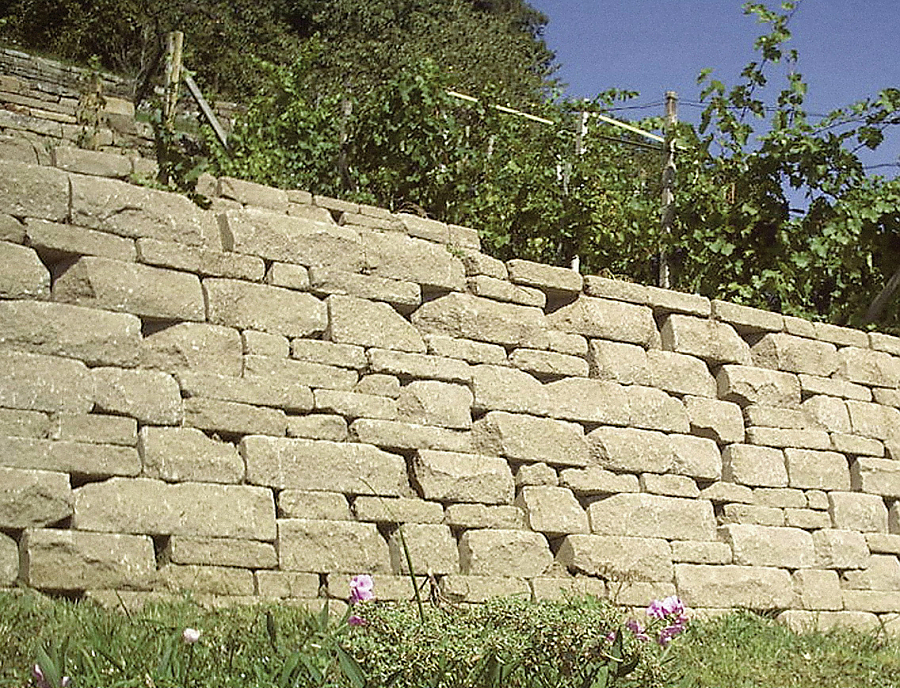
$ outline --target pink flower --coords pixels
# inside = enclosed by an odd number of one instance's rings
[[[648,616],[659,619],[665,619],[674,614],[682,615],[684,611],[684,605],[677,596],[670,596],[662,600],[653,600],[647,608],[646,612]]]
[[[367,625],[367,621],[361,617],[355,614],[349,616],[347,620],[348,624],[354,626],[362,626]]]
[[[350,605],[375,599],[373,591],[374,582],[371,576],[364,574],[352,577],[350,584]]]
[[[52,688],[49,682],[46,678],[41,668],[38,664],[34,664],[32,671],[32,675],[36,688]],[[70,677],[66,676],[63,676],[60,681],[60,688],[66,688],[70,685],[71,681]]]
[[[650,639],[644,630],[640,623],[633,619],[629,619],[625,625],[634,635],[637,640],[644,641],[649,641]]]
[[[197,642],[201,635],[201,631],[195,629],[189,628],[185,628],[182,635],[182,639],[185,644],[191,645]]]

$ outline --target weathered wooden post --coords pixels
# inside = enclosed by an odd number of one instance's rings
[[[674,223],[675,212],[674,197],[674,186],[676,169],[675,158],[675,151],[676,147],[674,134],[677,121],[677,93],[673,91],[667,91],[665,95],[666,100],[665,105],[666,116],[664,158],[662,174],[660,242],[664,245],[671,236]],[[665,248],[661,248],[659,257],[658,286],[667,289],[671,287],[671,268]]]

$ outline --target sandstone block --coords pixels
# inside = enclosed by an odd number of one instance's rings
[[[220,241],[214,219],[185,196],[132,185],[121,181],[72,174],[71,178],[71,223],[129,238],[146,237],[196,246],[219,247]]]
[[[875,350],[882,351],[895,355],[900,355],[900,337],[874,332],[869,332],[868,335],[870,347]]]
[[[364,232],[361,237],[368,259],[373,267],[371,272],[374,276],[413,282],[432,289],[460,291],[465,287],[465,272],[462,262],[450,253],[445,246],[391,232]]]
[[[828,492],[829,505],[828,509],[834,528],[862,532],[875,532],[888,533],[888,513],[884,501],[880,496],[845,492]]]
[[[828,500],[827,495],[824,491],[818,490],[810,490],[805,492],[809,507],[813,509],[826,511],[828,508]]]
[[[503,366],[481,365],[471,369],[472,390],[474,395],[473,411],[503,411],[539,415],[547,415],[551,405],[547,389],[537,379],[525,372]]]
[[[824,528],[828,528],[832,525],[830,518],[826,512],[809,509],[802,509],[786,508],[784,511],[784,524],[789,527],[801,528],[805,530],[816,530]]]
[[[514,283],[521,284],[537,288],[549,293],[577,293],[581,291],[583,282],[581,275],[575,270],[547,265],[519,259],[515,259],[506,262],[510,281]]]
[[[671,473],[709,480],[716,480],[721,477],[722,461],[718,448],[713,440],[685,435],[667,435],[658,432],[631,428],[600,427],[587,434],[587,438],[592,457],[601,467],[616,471],[649,472],[660,474]]]
[[[0,297],[7,299],[47,299],[50,294],[50,273],[42,263],[33,249],[15,244],[0,241]]]
[[[811,569],[803,569],[793,572],[792,579],[795,594],[803,609],[812,610],[841,610],[843,606],[842,596],[838,574],[834,571]]]
[[[38,439],[11,437],[0,437],[0,464],[12,468],[32,469],[46,471],[75,474],[80,476],[103,477],[114,475],[134,476],[140,473],[140,459],[136,450],[132,447],[126,447],[77,442],[51,441]]]
[[[309,274],[307,268],[301,266],[288,263],[282,263],[276,262],[271,264],[265,274],[265,283],[274,286],[283,287],[300,291],[310,291],[310,283]]]
[[[402,313],[412,311],[420,305],[422,300],[420,285],[411,282],[354,273],[327,267],[311,267],[309,271],[309,289],[318,294],[330,294],[345,295],[389,303]]]
[[[628,401],[629,425],[636,427],[673,432],[688,433],[690,428],[687,412],[680,400],[659,389],[634,385],[626,388]]]
[[[219,177],[217,188],[219,196],[235,200],[245,205],[257,206],[281,212],[286,212],[288,207],[288,197],[285,191],[246,181],[229,177]]]
[[[850,475],[852,490],[889,497],[900,498],[900,462],[894,460],[860,457],[851,466]]]
[[[149,479],[113,478],[101,483],[89,483],[75,490],[75,505],[74,526],[80,530],[159,535],[183,535],[233,538],[271,541],[275,539],[275,509],[271,490],[243,485],[218,485],[202,483],[169,484]]]
[[[12,587],[18,578],[19,572],[19,557],[18,546],[15,540],[5,535],[0,535],[0,586],[5,587]]]
[[[588,377],[589,369],[587,361],[580,357],[549,351],[542,351],[518,348],[509,355],[509,361],[513,366],[531,373],[541,379],[555,379],[572,376],[581,377]]]
[[[93,369],[94,395],[97,408],[104,412],[131,416],[143,423],[159,425],[175,425],[180,423],[183,417],[182,404],[179,386],[170,375],[157,371],[124,369],[107,367]]]
[[[575,534],[566,536],[562,541],[557,556],[557,561],[568,568],[591,575],[597,575],[610,580],[633,580],[671,582],[673,574],[671,549],[666,540],[625,537]]]
[[[900,592],[896,591],[854,590],[843,589],[844,608],[849,611],[860,611],[878,613],[894,613],[900,611]]]
[[[450,575],[442,578],[440,584],[441,594],[449,600],[456,603],[480,603],[485,602],[492,598],[513,595],[530,598],[531,590],[528,581],[522,578],[473,575]]]
[[[240,279],[257,282],[261,281],[265,274],[265,262],[259,257],[225,252],[207,248],[186,246],[180,243],[159,241],[155,239],[143,238],[137,240],[137,252],[140,262],[161,267],[166,267],[187,272],[191,272],[206,276]]]
[[[777,332],[783,330],[783,320],[780,314],[714,299],[711,303],[711,311],[714,318],[726,322],[734,327],[739,333],[760,332],[768,331]]]
[[[647,292],[650,304],[656,313],[670,313],[675,312],[708,317],[711,313],[711,305],[708,298],[695,294],[684,293],[652,286],[647,286]]]
[[[430,355],[397,351],[374,349],[370,349],[367,353],[371,371],[378,374],[389,374],[404,378],[425,378],[442,380],[450,382],[469,382],[472,376],[470,367],[464,362]]]
[[[282,436],[286,434],[287,420],[284,412],[280,409],[258,407],[242,403],[201,397],[192,397],[184,400],[184,422],[185,426],[228,435],[267,435]]]
[[[591,377],[617,382],[621,384],[636,384],[647,385],[651,384],[651,379],[647,353],[643,347],[633,344],[593,339],[589,343],[588,358],[589,368]]]
[[[525,511],[527,522],[531,530],[543,533],[551,538],[573,533],[590,533],[587,515],[571,491],[565,488],[550,486],[525,486],[520,491],[514,503]]]
[[[319,587],[319,575],[312,573],[289,572],[279,571],[255,571],[255,578],[259,597],[280,599],[289,598],[304,598],[309,599],[318,597]]]
[[[244,375],[248,377],[257,377],[269,380],[279,380],[290,381],[311,387],[344,390],[349,391],[355,386],[359,378],[358,373],[354,370],[304,361],[296,360],[273,356],[244,355]]]
[[[412,571],[437,575],[458,573],[460,568],[460,553],[455,539],[448,526],[436,524],[403,524],[389,538],[388,544],[392,568],[395,574],[410,574],[410,567],[406,557],[407,551],[412,564]],[[406,546],[401,542],[400,531],[401,527]]]
[[[341,493],[287,489],[279,492],[277,498],[278,514],[280,518],[322,520],[354,520],[346,496]]]
[[[544,292],[529,287],[519,286],[504,279],[499,279],[485,275],[478,275],[467,278],[466,283],[468,292],[476,296],[494,300],[541,308],[545,307],[547,298]]]
[[[679,497],[695,498],[699,496],[699,490],[694,480],[686,476],[674,475],[661,475],[646,473],[640,475],[640,483],[641,491],[653,494],[665,495]]]
[[[307,490],[320,490],[353,494],[375,494],[401,497],[409,492],[405,460],[400,456],[385,452],[371,445],[352,443],[341,443],[304,439],[251,436],[241,439],[240,450],[247,467],[247,480],[254,484],[278,488],[293,488]]]
[[[569,378],[546,384],[544,388],[553,417],[574,421],[619,425],[627,425],[631,418],[630,397],[631,388],[611,382],[582,378]]]
[[[900,437],[900,410],[879,404],[851,400],[846,402],[850,417],[851,425],[854,433],[862,436],[876,439],[897,441]]]
[[[590,596],[598,598],[606,597],[606,586],[604,581],[584,576],[563,578],[547,576],[531,579],[532,592],[534,600],[564,600],[572,597],[576,598]]]
[[[741,607],[760,610],[789,608],[795,605],[795,599],[791,584],[790,574],[785,569],[733,565],[717,566],[686,564],[675,564],[675,580],[678,594],[684,603],[692,607],[726,608]]]
[[[474,425],[473,434],[475,444],[480,452],[495,456],[503,456],[517,461],[536,462],[564,466],[587,466],[590,459],[583,429],[579,424],[499,411],[491,411]]]
[[[67,218],[69,210],[69,176],[62,171],[47,167],[26,164],[8,160],[0,160],[0,205],[6,213],[20,217],[30,217],[62,222]]]
[[[590,275],[584,277],[584,292],[589,296],[593,296],[645,305],[649,303],[649,297],[647,287],[642,285],[621,280]]]
[[[850,484],[850,473],[847,461],[843,454],[827,451],[816,451],[801,449],[788,448],[784,450],[790,486],[797,488],[848,491]]]
[[[749,347],[731,326],[722,322],[672,313],[664,322],[660,332],[663,349],[697,357],[711,364],[733,363],[749,366],[750,360]]]
[[[558,477],[556,471],[545,463],[539,463],[535,464],[525,464],[520,466],[517,471],[515,477],[515,481],[516,487],[533,486],[558,486]]]
[[[24,583],[35,588],[49,590],[83,590],[87,587],[105,588],[148,589],[156,576],[156,565],[152,541],[149,537],[129,535],[89,533],[68,530],[30,529],[25,531],[20,545],[21,559],[21,577]]]
[[[412,498],[393,498],[358,496],[354,501],[353,509],[357,519],[361,521],[369,521],[378,523],[439,524],[443,522],[444,512],[441,503]]]
[[[425,426],[398,422],[367,419],[356,419],[350,427],[351,438],[355,441],[374,445],[382,448],[406,450],[415,449],[429,449],[454,452],[472,453],[474,449],[469,434],[444,428]]]
[[[467,429],[472,426],[471,413],[474,397],[468,387],[436,381],[422,380],[412,382],[402,387],[397,402],[397,419],[404,422],[430,426],[444,427],[454,429]]]
[[[137,260],[137,253],[134,240],[86,228],[29,218],[26,222],[26,229],[29,245],[48,262],[56,262],[67,257],[83,255],[97,256],[125,262]]]
[[[251,330],[245,330],[240,333],[242,345],[242,353],[247,355],[273,357],[287,358],[290,350],[290,344],[288,339],[282,335],[259,332]]]
[[[887,534],[883,533],[866,533],[865,538],[870,551],[874,554],[876,553],[893,554],[900,554],[900,535]]]
[[[375,574],[392,572],[387,544],[378,532],[375,524],[338,521],[295,519],[278,520],[278,548],[280,568],[286,571],[304,571],[320,573],[354,573],[365,571]]]
[[[685,499],[641,493],[637,494],[618,494],[593,503],[587,508],[592,533],[603,535],[619,535],[635,537],[664,538],[670,540],[715,540],[715,520],[711,503],[704,500]]]
[[[71,515],[73,510],[74,499],[69,482],[69,476],[63,473],[0,467],[0,527],[7,529],[21,529],[51,525]]]
[[[725,504],[720,521],[725,524],[732,523],[737,524],[763,526],[785,526],[785,521],[783,509],[765,506],[741,504]]]
[[[886,447],[888,447],[892,444],[889,440],[884,443],[878,440],[861,437],[857,435],[849,435],[838,433],[831,433],[832,448],[836,451],[843,454],[854,456],[870,456],[878,458],[886,456]],[[898,458],[895,453],[892,458]]]
[[[415,597],[413,583],[408,575],[395,575],[383,574],[377,576],[374,582],[374,591],[377,601],[391,601],[412,602]],[[328,597],[347,600],[350,592],[350,577],[346,575],[330,574],[326,577]],[[415,584],[423,596],[428,594],[433,586],[437,589],[436,583],[423,576],[415,576]]]
[[[222,243],[225,250],[257,256],[269,260],[311,266],[336,268],[352,272],[360,272],[368,267],[364,248],[359,233],[348,227],[343,227],[256,209],[228,210],[218,215],[219,228],[222,234]]]
[[[363,417],[377,419],[392,420],[397,417],[397,405],[394,400],[381,396],[336,390],[321,389],[313,391],[316,411],[335,413],[350,419]]]
[[[670,543],[673,562],[680,563],[711,564],[732,564],[732,550],[727,544],[719,542],[675,541]]]
[[[813,537],[807,532],[800,529],[752,525],[730,524],[719,528],[720,538],[732,547],[734,563],[738,565],[767,567],[771,566],[795,569],[810,568],[816,565],[817,560]]]
[[[251,571],[235,568],[215,566],[178,565],[168,564],[161,567],[159,571],[159,581],[155,589],[168,592],[195,593],[202,596],[215,596],[212,604],[244,599],[250,601],[254,600],[255,587],[254,576]]]
[[[368,366],[364,348],[360,346],[336,343],[320,340],[296,338],[291,341],[290,349],[292,358],[320,364],[349,368],[362,369]]]
[[[37,439],[47,438],[50,434],[51,422],[47,414],[39,412],[0,408],[0,436],[13,437],[21,437]]]
[[[652,349],[646,353],[650,378],[650,385],[675,394],[683,395],[688,394],[700,397],[715,398],[717,392],[716,381],[703,361],[698,358],[669,351],[656,350]]]
[[[742,406],[753,404],[791,408],[797,408],[800,403],[800,385],[796,375],[745,366],[724,365],[717,376],[719,398],[727,401],[732,401]]]
[[[752,504],[753,500],[753,491],[748,487],[725,482],[716,482],[700,491],[700,498],[717,504],[722,503],[735,503]]]
[[[845,401],[839,398],[822,395],[815,395],[805,400],[801,406],[804,412],[817,426],[830,432],[847,433],[851,432],[850,416]]]
[[[753,404],[742,409],[745,421],[748,426],[757,426],[771,428],[792,429],[796,430],[823,429],[808,415],[803,407],[799,409],[789,409],[780,407],[757,405]]]
[[[603,339],[638,344],[644,346],[650,345],[657,335],[656,325],[650,308],[624,302],[590,297],[582,295],[570,304],[558,309],[547,318],[551,326],[564,332],[579,334],[592,339]]]
[[[66,146],[61,146],[51,149],[51,159],[53,166],[66,171],[79,173],[94,176],[121,178],[128,177],[131,173],[132,167],[130,159],[122,155],[117,155],[100,151],[84,150]]]
[[[325,335],[331,341],[348,344],[421,353],[426,351],[424,341],[413,326],[387,304],[369,301],[355,297],[332,295],[326,300],[329,322]]]
[[[210,439],[202,432],[194,428],[163,428],[146,426],[141,429],[138,447],[142,460],[144,476],[171,482],[193,482],[240,483],[244,476],[244,463],[233,444]]]
[[[477,502],[491,504],[511,504],[514,496],[514,482],[509,466],[505,460],[486,456],[427,450],[418,450],[413,466],[415,478],[425,499],[446,502]]]
[[[538,308],[494,301],[467,294],[452,293],[422,304],[411,316],[413,325],[423,334],[441,335],[509,346],[523,346],[537,348],[546,348],[547,334],[550,324],[542,311]]]
[[[815,430],[797,430],[762,427],[750,427],[745,430],[748,443],[774,447],[821,450],[831,450],[831,440],[827,432]]]
[[[445,523],[453,528],[472,529],[486,529],[513,530],[526,529],[525,516],[524,511],[519,507],[508,505],[489,506],[482,504],[468,504],[462,503],[448,505],[445,514]]]
[[[836,370],[838,365],[837,350],[834,345],[826,342],[794,336],[786,333],[768,333],[752,346],[751,353],[754,366],[796,373],[803,373],[828,377]]]
[[[839,365],[836,376],[859,384],[893,388],[897,387],[900,382],[900,365],[897,358],[885,352],[851,346],[845,346],[838,351]]]
[[[773,488],[759,487],[753,490],[754,503],[761,505],[782,508],[805,508],[807,505],[807,499],[805,493],[799,489],[785,488]]]
[[[171,536],[163,553],[163,559],[174,564],[205,566],[223,566],[239,568],[258,569],[276,568],[278,561],[275,547],[271,543],[225,538],[179,536]]]
[[[242,344],[241,337],[237,330],[220,326],[197,323],[179,323],[147,335],[144,339],[140,355],[141,367],[157,369],[173,374],[187,372],[198,372],[236,377],[242,374]]]
[[[639,491],[639,482],[637,476],[628,474],[617,474],[595,466],[589,466],[584,469],[565,469],[560,472],[560,486],[570,489],[576,494],[585,496],[623,493]]]
[[[483,576],[504,576],[528,578],[542,575],[548,570],[554,560],[545,537],[538,533],[519,530],[468,530],[461,536],[459,547],[461,572],[466,575]]]
[[[843,577],[845,585],[851,589],[872,590],[880,590],[887,591],[900,589],[900,565],[896,556],[888,555],[873,555],[868,560],[866,567],[861,570],[844,572]]]
[[[738,443],[743,442],[745,434],[744,422],[740,407],[733,403],[693,396],[685,396],[683,400],[690,424],[690,434],[711,439],[721,444]]]
[[[466,276],[481,275],[485,275],[500,280],[508,280],[508,272],[504,262],[477,251],[471,250],[463,250],[459,256],[464,266]]]
[[[829,378],[800,374],[799,378],[804,396],[815,395],[825,395],[871,402],[872,392],[867,387],[841,379]]]
[[[325,304],[312,295],[281,288],[226,279],[208,278],[203,281],[203,289],[206,299],[208,318],[210,323],[243,329],[250,329],[293,337],[302,337],[323,332],[328,324]]]
[[[141,320],[135,316],[48,302],[20,301],[2,301],[0,305],[0,344],[35,353],[80,359],[89,365],[103,365],[134,366],[137,362],[139,349],[141,345]]]
[[[464,339],[457,339],[447,336],[430,334],[424,337],[429,354],[440,357],[459,359],[463,360],[474,365],[481,364],[506,365],[506,352],[502,346]]]

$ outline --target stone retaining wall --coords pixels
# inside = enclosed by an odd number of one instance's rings
[[[0,445],[0,584],[129,603],[186,589],[214,603],[273,598],[309,605],[347,596],[349,575],[371,572],[382,599],[411,595],[396,524],[402,523],[414,567],[451,600],[474,601],[509,592],[548,598],[569,590],[608,595],[631,606],[676,593],[697,611],[741,607],[780,611],[788,623],[875,627],[900,611],[900,340],[520,260],[501,262],[480,252],[477,231],[406,214],[223,178],[201,180],[213,208],[204,211],[182,196],[127,184],[128,158],[62,147],[52,151],[53,168],[0,159]]]

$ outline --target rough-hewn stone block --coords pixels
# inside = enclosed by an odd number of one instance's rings
[[[514,283],[535,287],[550,293],[576,293],[581,291],[583,282],[582,276],[575,270],[547,265],[519,259],[515,259],[506,262],[510,281]]]
[[[745,366],[724,365],[717,374],[718,392],[721,399],[742,405],[755,404],[778,407],[797,408],[800,403],[800,385],[796,376],[792,374]]]
[[[900,589],[900,565],[896,556],[884,555],[875,555],[870,557],[864,569],[856,571],[845,571],[843,575],[844,582],[846,586],[853,589],[874,590],[895,590]]]
[[[429,354],[446,358],[460,359],[472,364],[482,364],[505,365],[506,361],[506,352],[502,346],[464,339],[457,339],[441,335],[430,334],[424,337]]]
[[[394,498],[359,496],[354,500],[353,509],[358,520],[382,523],[442,523],[444,515],[444,511],[441,503],[412,498]]]
[[[389,305],[349,296],[332,295],[326,299],[329,323],[324,336],[332,341],[341,343],[421,353],[427,351],[424,342],[416,329]]]
[[[412,322],[421,333],[443,335],[509,346],[523,346],[537,348],[546,348],[547,340],[546,332],[550,326],[544,313],[538,308],[494,301],[467,294],[452,293],[423,304],[411,316]]]
[[[689,419],[684,406],[678,398],[671,396],[662,390],[651,387],[645,387],[634,385],[626,388],[629,416],[628,426],[673,432],[688,433],[690,429]]]
[[[744,422],[740,407],[733,403],[700,397],[690,396],[685,396],[683,400],[690,424],[690,434],[708,438],[722,444],[743,442],[745,435],[745,429]]]
[[[19,574],[19,557],[18,546],[16,541],[6,535],[0,534],[0,586],[5,587],[12,587],[15,583]]]
[[[657,332],[651,309],[647,307],[621,302],[585,296],[581,296],[571,304],[564,306],[547,317],[554,328],[571,333],[579,334],[592,339],[605,339],[648,346],[656,339]]]
[[[725,504],[720,521],[725,524],[730,523],[763,526],[785,526],[785,521],[783,509],[758,505],[736,504]]]
[[[7,160],[0,160],[0,205],[6,213],[21,217],[31,217],[63,222],[67,218],[69,209],[69,176],[60,170]]]
[[[270,406],[294,412],[305,412],[314,408],[314,396],[308,386],[296,382],[253,376],[239,378],[230,376],[186,372],[178,376],[182,392],[187,397],[202,397],[255,405]]]
[[[531,530],[543,533],[551,538],[573,533],[590,533],[587,515],[569,489],[551,486],[525,486],[520,491],[514,503],[525,511],[527,522]]]
[[[631,419],[630,396],[631,388],[612,382],[582,378],[569,378],[549,383],[543,387],[548,400],[552,417],[590,423],[599,423],[615,425],[627,425]]]
[[[410,566],[407,560],[407,552],[412,564],[412,571],[438,575],[460,573],[460,556],[456,541],[448,526],[436,524],[413,524],[401,525],[389,538],[388,545],[392,568],[395,574],[410,574]],[[400,534],[400,528],[402,528],[402,541]]]
[[[583,429],[579,424],[499,411],[491,411],[474,425],[474,440],[479,451],[490,455],[506,457],[517,461],[542,462],[552,465],[573,466],[587,466],[590,459]]]
[[[714,299],[711,303],[711,311],[714,318],[729,323],[740,333],[770,331],[777,332],[783,329],[783,320],[780,314]]]
[[[242,481],[244,476],[244,463],[234,446],[229,443],[212,440],[196,428],[162,428],[145,426],[141,429],[138,447],[141,457],[145,477],[159,479],[169,482],[194,482],[237,483]]]
[[[371,371],[378,374],[389,374],[404,378],[422,378],[442,380],[450,382],[468,382],[471,378],[471,369],[465,362],[422,354],[397,351],[374,349],[369,349],[367,353]]]
[[[697,498],[699,495],[699,490],[694,480],[686,476],[676,475],[660,475],[648,473],[643,473],[639,478],[641,491],[653,494],[664,495],[679,497]]]
[[[690,607],[728,608],[741,607],[760,610],[789,608],[796,605],[790,575],[785,569],[731,565],[720,566],[685,564],[675,564],[675,581],[679,597]]]
[[[244,355],[244,375],[248,377],[257,377],[272,380],[279,380],[290,381],[311,387],[318,388],[345,390],[349,391],[355,386],[359,378],[358,373],[353,370],[315,363],[272,356]]]
[[[851,465],[850,474],[853,490],[894,498],[900,497],[900,462],[894,460],[860,457]]]
[[[753,500],[753,491],[748,487],[725,482],[716,482],[701,490],[700,495],[701,499],[705,499],[717,504],[726,503],[735,503],[752,504]]]
[[[254,434],[282,436],[286,434],[287,420],[284,412],[280,409],[258,407],[242,403],[201,397],[191,397],[184,400],[184,426],[231,435],[250,435]]]
[[[413,467],[415,477],[425,499],[446,502],[477,502],[491,504],[511,504],[514,496],[514,480],[506,460],[485,456],[426,450],[418,450]]]
[[[81,530],[159,535],[184,535],[263,540],[275,540],[275,508],[271,491],[264,488],[240,485],[217,485],[202,483],[169,484],[149,479],[113,478],[101,483],[90,483],[75,490],[75,504],[74,527]]]
[[[288,357],[290,350],[290,344],[288,338],[281,335],[259,332],[251,330],[245,330],[240,333],[241,337],[242,349],[243,354],[257,356],[277,357],[284,358]]]
[[[671,548],[665,540],[659,539],[575,534],[566,536],[562,541],[556,558],[559,563],[571,569],[591,575],[598,575],[611,580],[617,579],[671,582],[673,574]]]
[[[587,377],[589,373],[589,367],[587,361],[582,358],[556,352],[520,348],[515,350],[509,355],[509,360],[512,365],[533,374],[542,379],[556,379],[569,376]]]
[[[804,413],[811,422],[821,428],[832,432],[847,433],[851,431],[850,417],[845,400],[838,398],[822,395],[815,395],[805,400],[801,405]]]
[[[602,467],[618,471],[664,473],[671,473],[709,480],[720,479],[722,471],[722,459],[715,442],[709,439],[685,435],[667,435],[653,431],[630,428],[619,428],[601,427],[588,433],[587,437],[592,456]]]
[[[351,438],[355,441],[374,445],[388,449],[430,449],[444,451],[470,453],[474,451],[470,434],[443,428],[389,421],[366,419],[356,419],[350,427]]]
[[[816,530],[824,528],[829,528],[831,524],[830,516],[825,512],[809,509],[802,509],[786,508],[784,511],[784,524],[789,527],[801,528],[805,530]]]
[[[225,250],[257,256],[269,260],[312,266],[334,267],[352,272],[359,272],[368,267],[364,249],[358,232],[346,227],[312,221],[307,219],[253,209],[228,210],[218,216],[219,227],[222,233],[222,243]]]
[[[226,279],[208,278],[202,283],[206,299],[208,318],[211,323],[244,329],[250,329],[293,337],[302,337],[323,332],[328,324],[325,304],[312,295],[281,288]]]
[[[872,401],[872,392],[867,387],[844,380],[801,374],[799,376],[803,396],[818,395],[824,395],[864,401]]]
[[[84,476],[101,477],[112,475],[134,476],[140,472],[140,459],[134,447],[113,446],[78,442],[50,441],[39,439],[12,437],[0,437],[0,464],[9,467],[75,474]]]
[[[353,520],[353,516],[346,496],[340,493],[286,489],[278,492],[277,503],[279,518],[297,518],[317,520]]]
[[[29,245],[48,262],[55,262],[66,257],[85,255],[97,256],[126,262],[136,260],[137,254],[134,240],[86,228],[35,219],[28,219],[26,229]]]
[[[715,520],[711,503],[707,501],[677,498],[640,493],[636,494],[618,494],[593,503],[587,508],[592,532],[603,535],[620,535],[636,537],[664,538],[671,540],[715,540]]]
[[[193,247],[174,242],[168,242],[147,238],[137,239],[137,251],[139,262],[207,276],[240,279],[257,282],[263,279],[265,272],[265,264],[262,258],[231,253],[200,247]]]
[[[157,573],[152,538],[131,535],[88,533],[66,530],[25,530],[20,546],[21,558],[21,576],[24,583],[34,588],[58,591],[63,590],[83,590],[88,587],[103,588],[149,589]]]
[[[593,339],[589,341],[588,359],[591,376],[602,380],[614,381],[622,384],[634,384],[649,385],[651,380],[647,353],[643,347],[633,344]]]
[[[389,303],[402,313],[410,312],[421,304],[421,287],[417,283],[349,272],[337,269],[324,267],[311,267],[309,271],[309,287],[314,293],[345,295]]]
[[[478,411],[502,411],[540,415],[547,415],[551,406],[550,399],[546,387],[530,374],[512,368],[490,365],[480,365],[471,369],[472,388],[474,395],[473,410]]]
[[[817,558],[812,536],[802,529],[750,525],[732,524],[724,526],[719,529],[720,538],[732,547],[734,563],[738,565],[767,567],[771,566],[796,569],[816,566]]]
[[[814,542],[818,567],[833,569],[859,569],[868,566],[870,561],[870,553],[864,534],[855,531],[826,528],[813,533],[812,537]]]
[[[845,492],[828,492],[829,505],[828,509],[834,528],[862,532],[888,532],[888,512],[883,500],[880,496]]]
[[[650,377],[650,385],[678,395],[688,394],[703,397],[715,398],[717,392],[716,381],[703,361],[698,358],[669,351],[651,350],[646,353]]]
[[[447,505],[445,515],[445,523],[453,528],[476,529],[484,528],[489,529],[527,529],[524,511],[518,507],[510,505],[489,506],[482,504],[470,504],[463,503]]]
[[[746,439],[748,443],[773,447],[820,450],[830,450],[832,445],[830,437],[827,432],[816,430],[801,430],[763,427],[748,427],[746,431]]]
[[[130,238],[144,237],[196,246],[206,246],[217,249],[221,245],[215,220],[185,196],[132,185],[124,182],[74,174],[70,175],[72,194],[71,220],[74,224]]]
[[[520,466],[516,472],[515,479],[516,487],[531,486],[558,486],[558,477],[555,469],[544,463],[537,463],[535,464],[525,464]]]
[[[568,488],[578,495],[596,495],[626,493],[639,491],[639,482],[637,476],[629,474],[618,474],[608,471],[597,466],[590,466],[584,469],[565,469],[560,472],[560,486]]]
[[[797,599],[803,608],[809,610],[840,610],[843,606],[840,584],[838,574],[834,571],[827,571],[812,569],[804,569],[793,572],[792,581]]]
[[[278,548],[280,569],[290,571],[304,571],[320,573],[356,573],[364,571],[374,574],[392,572],[388,546],[373,523],[298,519],[278,520]]]
[[[247,466],[247,479],[250,483],[272,487],[341,492],[351,494],[373,494],[401,496],[409,492],[405,460],[400,456],[385,452],[371,445],[352,443],[340,443],[304,439],[251,436],[241,440],[240,449]]]
[[[367,258],[372,266],[371,274],[375,276],[408,281],[436,289],[460,291],[465,287],[465,272],[462,262],[448,251],[445,246],[391,232],[373,232],[362,232],[361,237],[366,253]]]
[[[751,352],[753,363],[756,366],[796,373],[803,373],[828,377],[836,370],[838,365],[837,350],[833,344],[794,336],[784,333],[768,333],[752,346]]]
[[[105,412],[131,416],[143,423],[158,425],[175,425],[181,422],[183,415],[181,396],[178,384],[170,375],[157,371],[105,367],[93,369],[94,395],[97,408]]]
[[[216,325],[196,323],[179,323],[147,335],[144,339],[140,353],[140,363],[142,367],[151,368],[174,374],[185,372],[198,372],[240,377],[242,370],[242,340],[237,330]]]
[[[50,273],[31,248],[0,241],[0,298],[13,299],[31,298],[44,299],[48,298],[50,294]]]
[[[171,536],[163,553],[163,559],[180,565],[217,566],[256,569],[276,568],[278,561],[274,545],[270,543],[215,537]]]
[[[277,571],[255,571],[255,578],[259,597],[280,599],[289,598],[317,598],[320,586],[318,574],[312,573]]]
[[[251,596],[255,592],[253,573],[248,570],[230,567],[166,564],[159,569],[156,589],[174,592],[191,592],[201,594],[229,597]]]
[[[845,346],[838,351],[839,365],[837,376],[855,383],[866,385],[894,388],[900,383],[900,359],[885,352],[850,346]]]
[[[485,275],[477,275],[466,279],[467,291],[476,296],[500,301],[535,307],[543,309],[546,304],[546,293],[533,288],[515,285],[504,279],[499,279]]]
[[[350,419],[363,417],[377,419],[392,420],[397,417],[397,403],[392,399],[381,396],[336,390],[321,389],[314,391],[315,407],[316,411],[336,413]]]
[[[847,461],[843,454],[827,451],[816,451],[801,449],[788,448],[784,451],[790,486],[796,488],[849,491],[850,487],[850,474]]]
[[[731,326],[722,322],[683,315],[673,314],[666,319],[660,331],[662,347],[667,350],[698,357],[712,364],[733,363],[748,365],[750,361],[749,347]]]
[[[682,563],[709,564],[732,564],[732,550],[727,544],[718,542],[681,541],[676,540],[670,543],[673,562]]]
[[[849,611],[864,611],[878,613],[895,613],[900,611],[900,592],[896,591],[854,590],[843,589],[844,608]]]
[[[288,205],[288,197],[286,191],[255,183],[229,177],[220,177],[217,181],[218,196],[235,200],[245,205],[259,206],[283,213],[287,211]]]
[[[74,501],[69,482],[69,476],[63,473],[0,467],[0,527],[7,529],[19,529],[44,526],[58,522],[72,514]]]
[[[135,419],[118,416],[108,416],[96,414],[79,414],[59,413],[54,416],[52,426],[48,435],[54,439],[69,442],[80,442],[98,444],[110,444],[126,446],[135,446],[137,442],[137,424]]]
[[[467,387],[437,381],[419,380],[402,387],[397,400],[397,419],[404,422],[457,429],[468,429],[472,426],[471,413],[473,395]]]
[[[469,575],[521,577],[528,578],[543,575],[554,561],[549,546],[544,536],[538,533],[519,530],[469,530],[462,535],[459,545],[461,573]]]
[[[883,440],[900,440],[900,410],[879,404],[850,400],[846,404],[849,412],[851,424],[854,433],[865,437]]]
[[[51,423],[47,414],[41,412],[0,408],[0,437],[20,437],[38,439],[46,438],[50,435]]]
[[[327,365],[349,368],[361,369],[367,367],[367,360],[364,348],[360,346],[336,343],[320,340],[296,338],[291,341],[291,356],[296,359]]]

